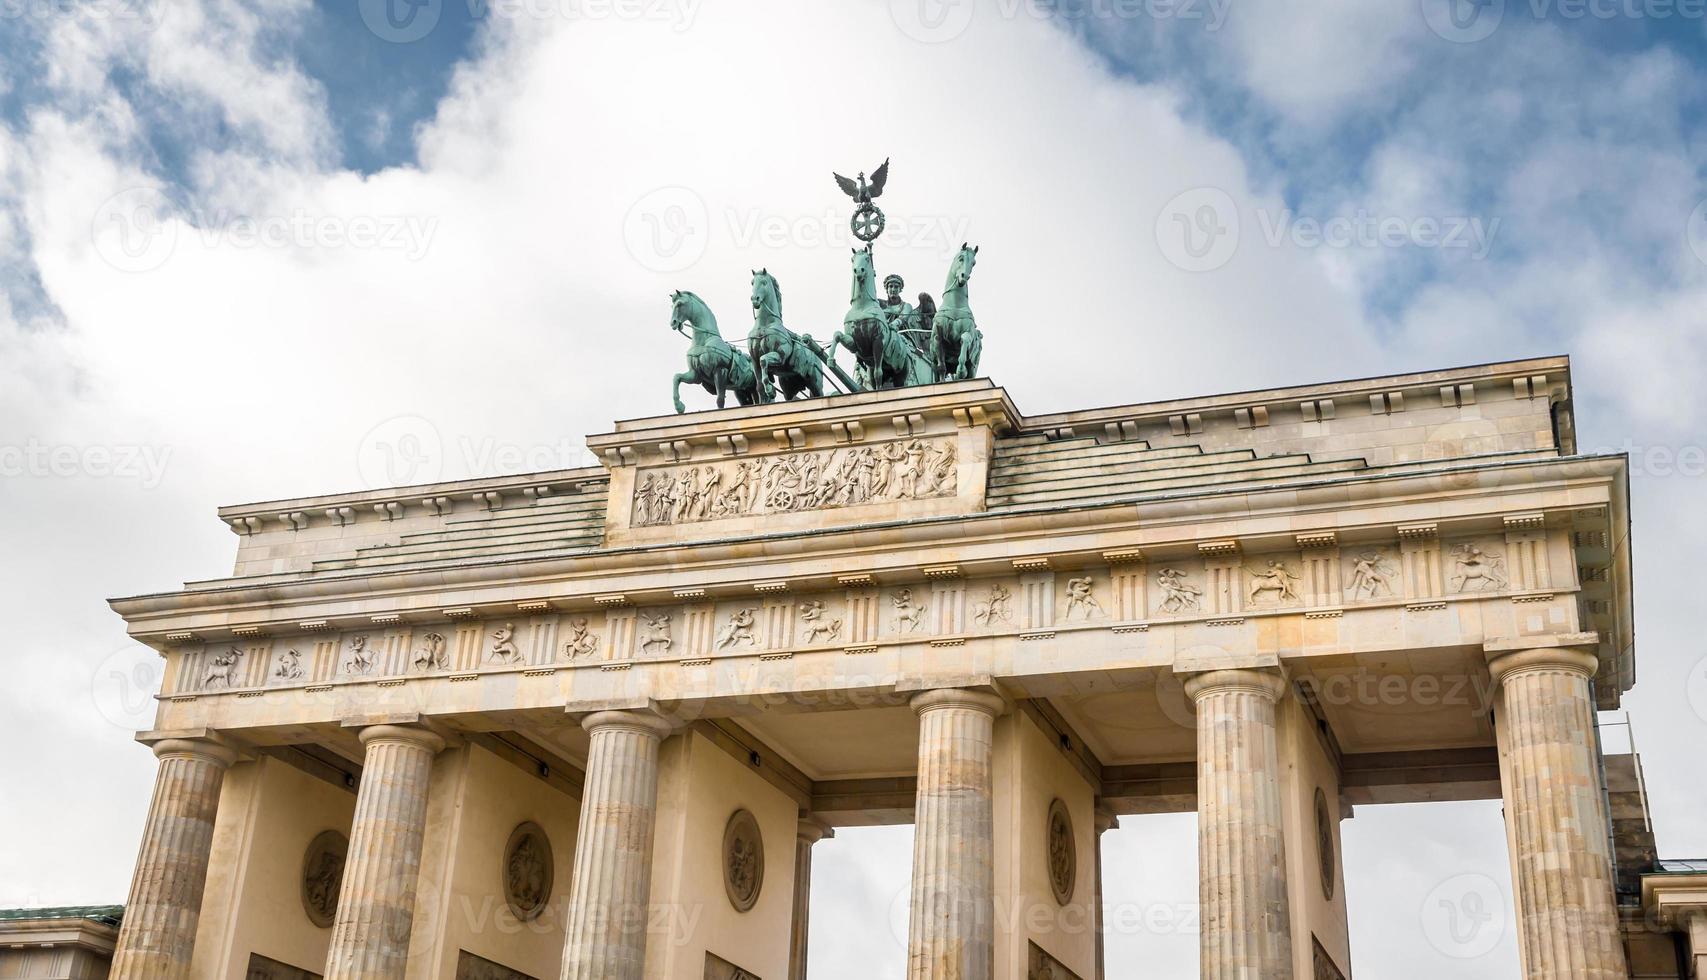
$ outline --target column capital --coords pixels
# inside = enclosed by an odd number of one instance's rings
[[[1266,669],[1238,668],[1213,670],[1193,675],[1185,681],[1184,688],[1187,695],[1195,702],[1210,694],[1243,691],[1260,694],[1272,701],[1278,701],[1286,686],[1286,676],[1280,668]]]
[[[358,738],[365,748],[376,742],[402,743],[422,747],[435,754],[444,749],[446,742],[442,736],[424,727],[406,724],[375,724],[361,728],[358,733]]]
[[[975,710],[997,718],[1008,709],[1007,701],[994,692],[962,688],[942,688],[922,692],[913,697],[909,703],[916,714],[922,715],[930,711],[948,708]]]
[[[215,764],[222,770],[228,769],[237,759],[238,751],[224,740],[216,737],[178,737],[161,739],[152,743],[151,748],[158,759],[165,760],[170,758],[187,759]]]
[[[596,712],[587,716],[582,722],[582,727],[590,735],[596,735],[600,733],[625,731],[651,736],[660,740],[669,736],[676,728],[672,722],[650,711],[609,710]]]
[[[1570,672],[1592,679],[1598,668],[1597,650],[1599,638],[1595,632],[1492,640],[1484,644],[1489,669],[1496,686],[1503,684],[1506,679],[1517,674],[1535,672]]]
[[[797,840],[808,845],[813,845],[821,840],[834,838],[835,834],[833,827],[821,819],[811,814],[802,814],[799,819],[797,830]]]

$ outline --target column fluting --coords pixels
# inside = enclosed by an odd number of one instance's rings
[[[1290,980],[1293,971],[1276,730],[1276,703],[1286,684],[1278,673],[1253,670],[1219,670],[1192,677],[1184,687],[1196,704],[1201,926],[1201,976],[1207,980]]]
[[[1006,706],[998,696],[978,691],[945,688],[920,694],[910,702],[920,721],[918,780],[910,909],[909,980],[992,980],[994,958],[993,773],[992,768],[994,721]]]
[[[127,903],[109,974],[113,980],[181,980],[188,977],[209,862],[215,821],[224,774],[236,758],[232,749],[208,739],[165,739],[152,747],[159,760],[156,781]]]
[[[444,748],[443,738],[424,728],[400,725],[374,725],[362,729],[358,736],[366,749],[348,851],[325,972],[326,980],[400,980],[405,977],[413,928],[433,757]]]
[[[1494,657],[1489,668],[1500,690],[1500,714],[1506,820],[1512,821],[1519,935],[1526,978],[1533,980],[1610,980],[1625,977],[1608,837],[1608,819],[1601,790],[1592,686],[1598,659],[1586,648],[1559,647],[1513,651]]]
[[[807,968],[810,910],[810,896],[813,846],[821,840],[834,837],[834,831],[828,824],[812,816],[803,816],[799,821],[796,844],[790,955],[789,980],[806,980]]]
[[[590,715],[582,724],[591,737],[580,819],[561,980],[639,980],[644,972],[658,785],[658,764],[661,741],[672,731],[669,723],[653,714],[613,711]]]

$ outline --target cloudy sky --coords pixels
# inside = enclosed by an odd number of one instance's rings
[[[666,407],[684,342],[667,330],[669,290],[693,289],[742,334],[749,269],[767,266],[784,283],[791,326],[825,337],[846,306],[846,206],[827,177],[894,159],[882,266],[933,292],[962,239],[982,245],[976,289],[989,373],[1028,413],[1570,352],[1583,447],[1632,453],[1641,681],[1629,699],[1665,853],[1707,855],[1707,802],[1698,750],[1707,734],[1707,670],[1694,611],[1707,547],[1707,203],[1707,19],[1696,0],[594,0],[0,0],[0,600],[8,633],[0,714],[0,906],[123,900],[153,775],[152,757],[127,741],[147,721],[153,669],[103,601],[224,573],[236,544],[213,512],[221,504],[357,488],[384,480],[371,451],[401,431],[436,445],[422,479],[578,465],[582,436]],[[1517,969],[1498,805],[1492,804],[1363,808],[1345,827],[1356,971],[1365,977],[1511,977]],[[1194,976],[1192,817],[1129,818],[1107,841],[1110,901],[1146,913],[1108,940],[1113,975]],[[848,832],[819,849],[813,976],[836,980],[902,975],[894,898],[906,882],[910,830]],[[1441,941],[1440,893],[1477,881],[1505,915],[1471,947]]]

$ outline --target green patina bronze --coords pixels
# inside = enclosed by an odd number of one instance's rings
[[[882,233],[885,219],[872,200],[882,194],[888,177],[888,160],[867,178],[863,171],[856,180],[835,175],[838,184],[857,206],[851,226],[865,247],[853,250],[853,277],[849,308],[827,351],[809,335],[794,333],[783,324],[780,284],[765,268],[753,272],[750,295],[755,317],[744,355],[719,335],[715,319],[703,302],[690,291],[673,293],[672,329],[681,331],[684,323],[694,327],[688,355],[689,371],[675,377],[674,402],[677,413],[685,412],[679,389],[684,380],[701,385],[717,396],[718,407],[724,407],[728,392],[734,392],[742,405],[825,395],[825,371],[848,393],[971,379],[978,375],[983,339],[969,302],[969,287],[979,248],[963,243],[950,264],[940,305],[927,293],[919,292],[917,308],[900,297],[906,283],[894,273],[883,280],[884,295],[880,300],[872,242]],[[857,367],[851,377],[834,359],[841,347],[853,353]]]
[[[844,318],[844,330],[835,334],[829,352],[832,359],[838,347],[845,347],[853,353],[858,367],[856,378],[865,388],[878,389],[904,387],[932,383],[935,379],[930,363],[903,335],[891,321],[876,297],[876,275],[872,247],[853,250],[852,264],[853,268],[850,307]]]
[[[687,411],[680,395],[681,386],[684,381],[700,385],[717,396],[717,407],[725,407],[727,393],[734,392],[741,405],[754,404],[758,399],[758,390],[751,360],[720,336],[715,316],[696,294],[686,291],[672,293],[671,330],[683,332],[683,324],[690,324],[692,329],[691,343],[687,353],[688,371],[675,375],[672,393],[676,413]]]
[[[969,303],[969,285],[979,248],[963,243],[949,269],[941,303],[935,314],[930,336],[936,381],[967,380],[977,376],[982,339]]]
[[[775,401],[779,391],[784,400],[792,400],[799,396],[823,397],[823,363],[811,348],[810,340],[794,333],[782,323],[780,285],[766,269],[753,271],[751,287],[751,301],[754,312],[754,324],[747,338],[752,368],[758,380],[760,401],[765,402]]]

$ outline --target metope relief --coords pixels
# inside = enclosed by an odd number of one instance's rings
[[[973,614],[974,621],[983,627],[995,627],[1001,624],[1010,624],[1014,622],[1011,610],[1012,591],[1000,583],[991,585],[986,593],[974,603]]]
[[[1300,598],[1297,589],[1301,580],[1299,575],[1292,571],[1283,560],[1269,559],[1261,570],[1246,568],[1250,578],[1246,598],[1252,606],[1268,605],[1272,606],[1299,602]]]
[[[642,655],[653,654],[665,655],[669,654],[674,643],[672,632],[672,615],[666,612],[654,614],[643,610],[639,613],[640,631],[638,650]]]
[[[571,661],[591,657],[597,652],[600,642],[599,636],[591,632],[589,621],[584,617],[574,617],[567,622],[568,636],[563,645],[563,651],[566,658]]]
[[[1157,572],[1157,582],[1161,597],[1160,612],[1168,614],[1200,613],[1202,605],[1203,590],[1187,581],[1185,572],[1176,568],[1164,568]]]
[[[1487,551],[1473,543],[1460,543],[1452,549],[1452,571],[1449,578],[1449,591],[1462,593],[1499,591],[1507,588],[1509,584],[1502,555]]]
[[[921,627],[926,609],[926,605],[915,601],[912,588],[900,588],[894,593],[891,600],[894,612],[893,630],[898,633],[909,633],[918,631]]]
[[[1351,561],[1351,572],[1347,592],[1353,601],[1380,599],[1397,596],[1400,590],[1396,582],[1398,569],[1389,556],[1377,550],[1367,550],[1356,555]]]
[[[487,658],[488,662],[506,665],[514,665],[523,662],[523,657],[516,643],[514,623],[504,623],[491,634],[492,646]]]
[[[433,631],[424,634],[412,657],[412,666],[417,672],[428,673],[443,671],[450,669],[447,638],[441,633]]]
[[[222,653],[215,655],[209,660],[202,684],[203,690],[212,690],[217,688],[228,689],[238,687],[237,668],[245,652],[234,647]]]
[[[801,603],[798,610],[801,627],[802,642],[808,645],[834,642],[840,639],[843,623],[842,619],[826,619],[826,603],[821,600],[813,599]]]
[[[1095,584],[1092,575],[1068,579],[1066,586],[1066,606],[1064,617],[1068,622],[1073,621],[1076,617],[1087,621],[1093,618],[1106,618],[1106,614],[1095,595]]]
[[[350,641],[350,648],[343,665],[343,672],[352,675],[365,676],[373,673],[377,662],[378,653],[370,648],[367,636],[355,636]]]
[[[750,647],[758,645],[755,630],[757,623],[757,609],[753,607],[744,607],[734,611],[718,633],[715,642],[716,649],[723,650],[743,643]]]
[[[666,526],[753,516],[821,510],[878,503],[952,497],[958,493],[956,442],[951,439],[923,439],[777,455],[759,459],[727,461],[647,471],[638,474],[632,506],[633,527]]]
[[[280,656],[273,674],[274,679],[285,681],[293,681],[303,679],[304,671],[301,660],[301,655],[296,649],[287,649]]]

